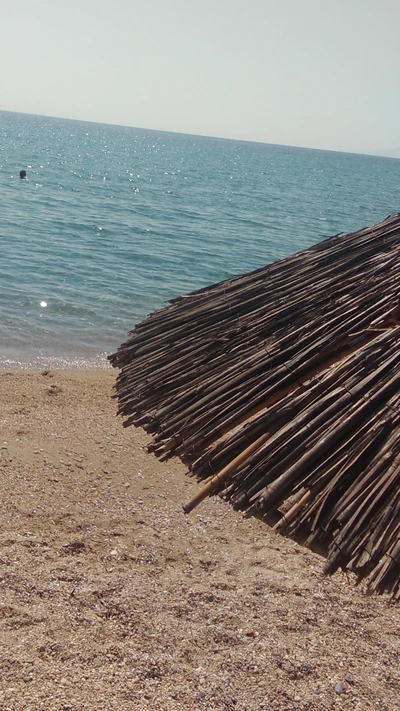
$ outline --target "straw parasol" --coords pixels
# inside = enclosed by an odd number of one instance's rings
[[[400,214],[371,227],[346,235],[336,235],[308,249],[264,267],[176,299],[138,324],[110,360],[120,370],[115,387],[119,413],[125,418],[124,426],[141,426],[153,436],[148,449],[163,459],[178,455],[202,484],[197,495],[183,507],[187,513],[205,497],[217,493],[238,509],[263,517],[278,530],[327,555],[324,570],[330,575],[340,567],[354,571],[360,580],[366,578],[370,589],[400,598]]]

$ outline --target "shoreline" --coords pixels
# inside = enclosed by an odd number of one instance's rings
[[[119,711],[234,711],[295,711],[397,709],[400,685],[398,670],[398,608],[385,596],[365,597],[362,586],[354,588],[354,577],[339,573],[331,578],[323,577],[321,557],[278,535],[257,519],[245,519],[217,497],[206,501],[186,517],[181,506],[198,488],[178,459],[161,462],[145,450],[150,438],[142,429],[123,428],[112,393],[118,370],[111,367],[102,369],[66,369],[54,370],[0,369],[0,486],[1,527],[0,532],[0,616],[1,708],[49,711],[115,709]]]
[[[74,371],[81,370],[108,370],[113,368],[107,359],[108,353],[101,352],[92,356],[77,355],[65,357],[56,355],[48,356],[41,354],[22,357],[7,357],[0,355],[0,372],[7,369],[24,371],[59,370],[70,370]]]

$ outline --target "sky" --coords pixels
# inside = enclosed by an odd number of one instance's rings
[[[12,0],[1,0],[0,51],[1,64],[0,109],[4,110],[187,133],[351,152],[400,157],[400,48],[399,44],[400,0]]]

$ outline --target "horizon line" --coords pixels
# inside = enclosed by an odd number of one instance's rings
[[[235,138],[207,134],[168,130],[164,129],[135,126],[122,123],[110,123],[103,121],[97,121],[90,119],[83,119],[52,115],[17,111],[5,109],[0,109],[0,113],[19,114],[19,115],[75,122],[93,124],[103,126],[112,126],[142,131],[150,131],[156,133],[160,133],[210,139],[254,144],[306,150],[364,156],[382,158],[396,160],[400,160],[400,150],[398,151],[399,155],[390,155],[386,153],[375,152],[363,153],[356,151],[350,151],[309,146],[280,143],[275,143],[251,139]]]

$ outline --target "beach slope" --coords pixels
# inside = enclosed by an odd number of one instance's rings
[[[220,499],[209,499],[187,517],[181,507],[197,488],[179,461],[163,463],[145,452],[148,436],[138,428],[124,430],[111,397],[116,374],[112,371],[0,372],[0,484],[1,488],[0,563],[0,708],[25,711],[127,710],[272,711],[342,709],[392,711],[399,707],[399,608],[386,597],[368,597],[343,573],[324,579],[321,558],[269,530],[267,526],[254,519],[245,520]]]

